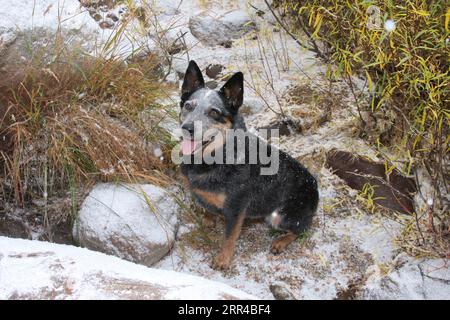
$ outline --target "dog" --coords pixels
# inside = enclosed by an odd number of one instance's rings
[[[207,89],[201,71],[195,61],[190,61],[184,77],[181,92],[179,119],[183,133],[181,145],[181,149],[184,160],[181,164],[181,171],[192,194],[198,204],[211,214],[223,215],[225,224],[225,239],[220,253],[213,259],[212,268],[224,270],[230,267],[236,244],[245,218],[265,218],[271,227],[286,232],[271,242],[270,251],[274,254],[281,253],[302,233],[310,226],[318,205],[319,197],[317,181],[301,164],[286,153],[274,147],[248,132],[243,118],[238,112],[243,102],[244,90],[244,80],[243,73],[237,72],[218,90]],[[261,169],[267,169],[267,165],[258,160],[254,163],[207,163],[201,158],[207,154],[217,154],[233,152],[235,161],[238,157],[247,159],[251,156],[246,147],[244,151],[237,150],[236,145],[230,147],[229,141],[203,132],[211,131],[223,134],[231,130],[242,130],[261,145],[267,147],[269,155],[278,154],[278,169],[276,173],[268,175],[261,174]],[[201,135],[196,135],[195,123],[200,123]],[[200,161],[193,161],[194,156],[200,156]],[[262,148],[258,146],[257,153],[261,152]],[[245,146],[249,143],[247,138]]]

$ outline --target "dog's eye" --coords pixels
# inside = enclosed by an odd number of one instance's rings
[[[194,108],[193,104],[190,102],[186,102],[184,105],[185,110],[190,111],[192,111]]]
[[[221,115],[220,111],[216,110],[217,109],[213,109],[209,111],[209,117],[210,115],[213,119],[217,120],[220,119]]]

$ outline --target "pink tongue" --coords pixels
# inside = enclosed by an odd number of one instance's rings
[[[193,153],[195,150],[198,143],[195,140],[183,139],[181,145],[182,152],[184,155],[188,155]]]

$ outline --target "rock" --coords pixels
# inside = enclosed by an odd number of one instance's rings
[[[16,32],[12,29],[8,28],[0,27],[0,57],[4,51],[17,39],[18,33]]]
[[[115,22],[119,21],[119,17],[117,17],[117,15],[111,12],[109,13],[108,13],[106,17],[110,19],[114,22]]]
[[[416,185],[414,179],[403,176],[399,171],[395,169],[387,177],[384,163],[377,163],[369,160],[361,156],[347,152],[333,149],[328,152],[326,162],[328,167],[332,169],[334,173],[342,179],[352,188],[357,190],[361,190],[368,184],[374,187],[374,191],[373,198],[375,203],[382,206],[398,212],[410,214],[414,211],[413,195],[416,191]]]
[[[269,287],[273,295],[276,300],[296,300],[294,296],[286,286],[282,284],[274,283],[276,284],[271,284]]]
[[[30,237],[29,231],[28,230],[24,223],[20,220],[6,215],[0,215],[0,236],[6,236],[14,238],[24,238],[26,239]]]
[[[178,76],[180,80],[183,80],[184,78],[185,72],[187,68],[189,62],[183,59],[174,59],[174,60],[172,63],[172,68],[174,69]]]
[[[102,19],[102,15],[98,13],[94,13],[92,16],[93,19],[98,22]]]
[[[100,253],[72,246],[60,245],[44,242],[0,237],[0,299],[43,299],[47,300],[64,299],[76,300],[81,299],[200,299],[256,299],[256,297],[221,283],[194,276],[173,271],[159,270],[139,265]]]
[[[189,21],[189,27],[192,34],[204,44],[209,46],[222,45],[231,46],[231,41],[239,38],[256,28],[255,25],[245,11],[241,10],[235,10],[215,18],[208,15],[204,12],[196,16],[191,17]]]
[[[177,41],[172,41],[172,43],[168,46],[167,51],[170,55],[174,55],[186,50],[187,50],[186,44],[179,40],[175,40]]]
[[[224,47],[225,48],[231,48],[232,46],[232,41],[230,40],[229,40],[219,43],[219,45]]]
[[[211,80],[212,81],[207,81],[205,84],[206,87],[212,90],[217,88],[218,86],[218,85],[217,81]]]
[[[267,137],[271,137],[272,135],[273,130],[278,130],[278,136],[290,136],[294,130],[299,132],[298,127],[298,126],[293,120],[289,119],[285,119],[283,120],[277,121],[270,124],[269,125],[258,128],[258,130],[263,129],[267,130]]]
[[[219,64],[211,64],[209,65],[208,65],[205,72],[208,77],[212,79],[217,79],[220,75],[224,68],[225,67]]]
[[[263,111],[264,107],[264,106],[260,99],[248,98],[250,99],[244,99],[243,105],[239,108],[239,113],[243,115],[253,115]]]
[[[109,18],[107,18],[105,19],[99,23],[100,28],[104,29],[108,29],[113,28],[115,24],[113,20]]]
[[[47,230],[42,233],[37,240],[47,241],[58,244],[77,245],[73,238],[73,233],[72,231],[73,227],[71,222],[67,219],[68,220],[63,220],[57,223],[50,225],[50,230]]]
[[[403,266],[385,276],[380,276],[380,273],[375,270],[366,283],[363,289],[361,298],[366,299],[396,299],[408,300],[415,299],[450,299],[450,269],[448,265],[448,261],[441,259],[418,261],[410,258]]]
[[[83,203],[73,229],[74,239],[83,247],[109,254],[137,263],[150,266],[157,262],[169,252],[173,245],[177,229],[177,214],[179,207],[166,191],[153,185],[133,185],[99,184],[92,190]]]
[[[176,71],[176,73],[178,77],[179,80],[183,80],[185,75],[185,74],[184,72]]]

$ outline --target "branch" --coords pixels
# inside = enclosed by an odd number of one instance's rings
[[[315,52],[318,56],[326,61],[328,61],[328,59],[318,48],[314,43],[312,44],[316,47],[314,48],[308,47],[298,40],[296,36],[285,26],[281,20],[273,10],[267,0],[264,0],[265,3],[274,17],[278,23],[285,31],[297,44],[306,49]]]

